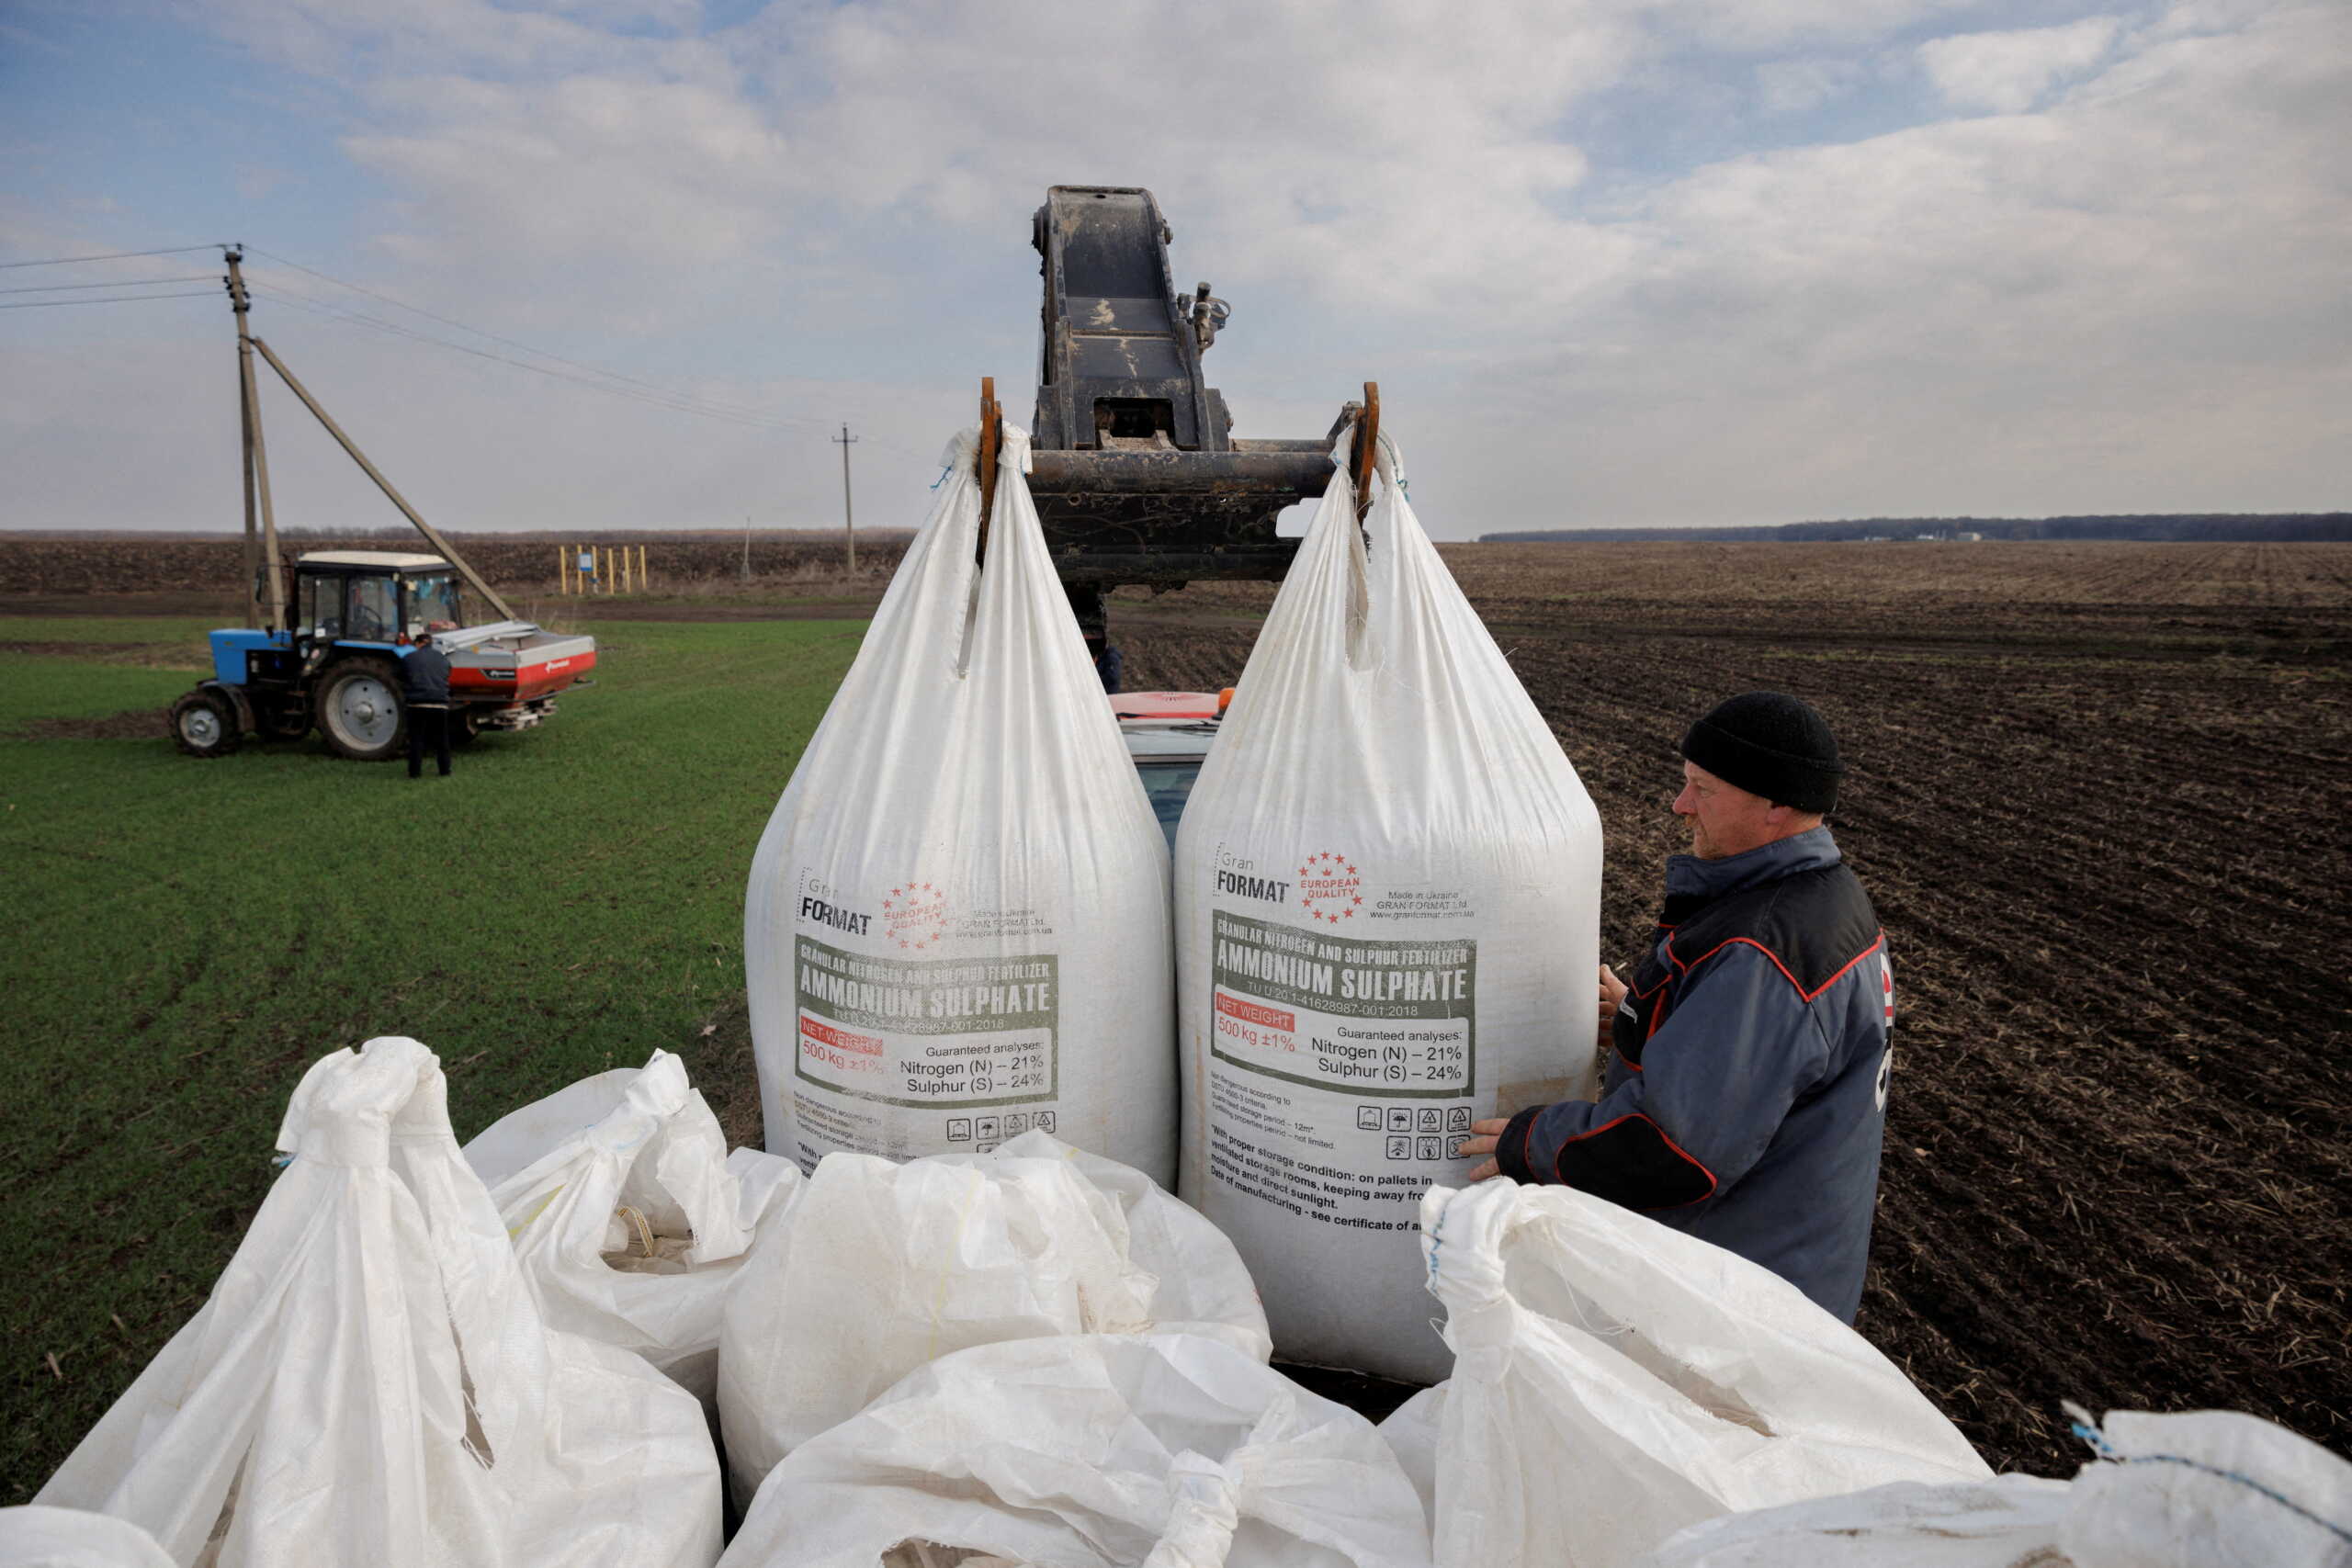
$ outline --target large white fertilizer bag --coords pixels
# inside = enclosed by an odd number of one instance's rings
[[[1167,852],[1164,840],[1056,576],[1026,482],[1028,437],[1007,425],[984,567],[974,566],[980,526],[975,432],[951,444],[940,501],[898,570],[853,665],[777,806],[753,858],[744,925],[750,1005],[768,1146],[812,1169],[822,1155],[842,1150],[892,1157],[980,1151],[1032,1128],[1173,1183],[1176,1132]]]
[[[1415,1201],[1432,1181],[1462,1182],[1472,1164],[1457,1153],[1474,1121],[1594,1090],[1593,1016],[1601,853],[1600,819],[1573,767],[1419,526],[1384,441],[1365,547],[1348,472],[1336,472],[1264,626],[1182,819],[1175,853],[1184,1133],[1180,1192],[1233,1237],[1262,1293],[1279,1354],[1428,1382],[1447,1371],[1418,1260]]]

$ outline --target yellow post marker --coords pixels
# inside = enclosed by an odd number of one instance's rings
[[[641,543],[639,547],[639,575],[643,581],[640,587],[650,587],[650,574],[647,570],[646,547]]]

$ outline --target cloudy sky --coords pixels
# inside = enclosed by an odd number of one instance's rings
[[[861,523],[919,521],[938,450],[991,373],[1023,416],[1034,383],[1038,284],[1028,219],[1051,183],[1148,186],[1170,218],[1179,279],[1210,279],[1235,312],[1207,363],[1246,435],[1318,435],[1363,379],[1377,378],[1427,523],[1446,537],[1514,527],[1762,523],[1838,516],[2344,509],[2352,489],[2352,5],[2290,0],[0,0],[0,527],[238,527],[233,334],[213,251],[35,266],[51,259],[243,241],[262,333],[431,519],[456,527],[818,525],[839,521],[839,425],[853,427]],[[397,520],[281,389],[264,389],[281,521],[370,526]]]

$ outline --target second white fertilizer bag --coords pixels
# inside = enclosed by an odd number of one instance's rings
[[[983,567],[974,564],[983,529],[974,434],[954,443],[937,506],[898,571],[859,652],[776,807],[753,858],[745,921],[749,997],[768,1147],[811,1168],[828,1152],[849,1151],[891,1157],[979,1151],[1036,1129],[1173,1184],[1175,1102],[1167,849],[1057,580],[1026,484],[1027,436],[1007,425]]]
[[[1184,1127],[1181,1193],[1233,1238],[1260,1287],[1280,1355],[1429,1382],[1448,1370],[1418,1258],[1416,1200],[1434,1181],[1461,1184],[1472,1164],[1457,1153],[1474,1121],[1592,1090],[1601,840],[1599,818],[1571,764],[1418,524],[1383,442],[1378,494],[1360,534],[1351,478],[1336,473],[1268,617],[1182,820],[1175,856]]]

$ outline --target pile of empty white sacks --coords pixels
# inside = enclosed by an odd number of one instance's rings
[[[1238,1253],[1209,1223],[1135,1170],[1032,1132],[989,1153],[892,1161],[836,1153],[804,1179],[797,1164],[755,1149],[732,1150],[674,1055],[584,1080],[458,1145],[437,1056],[414,1040],[388,1036],[320,1060],[293,1094],[277,1142],[288,1163],[210,1297],[26,1508],[0,1511],[0,1563],[532,1568],[934,1568],[980,1562],[1070,1568],[1419,1568],[1934,1565],[1938,1568],[2177,1568],[2352,1562],[2352,1466],[2276,1426],[2234,1414],[2111,1415],[2074,1481],[1997,1476],[1891,1362],[1791,1286],[1731,1254],[1575,1190],[1493,1182],[1424,1195],[1419,1257],[1453,1372],[1377,1427],[1272,1369],[1265,1317]]]

